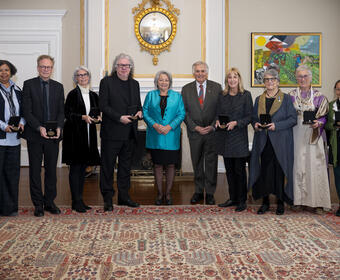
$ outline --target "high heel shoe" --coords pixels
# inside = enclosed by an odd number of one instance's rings
[[[155,205],[159,206],[163,204],[163,195],[158,195],[158,196],[155,202]]]
[[[165,204],[168,205],[172,205],[173,203],[172,198],[170,194],[167,194],[165,197]]]

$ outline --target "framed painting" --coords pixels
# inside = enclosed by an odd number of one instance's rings
[[[322,37],[321,33],[285,33],[263,32],[255,32],[251,34],[251,44],[252,48],[251,55],[252,64],[251,71],[251,87],[263,87],[263,75],[268,66],[275,64],[279,67],[280,86],[287,87],[294,87],[298,85],[295,77],[295,71],[298,66],[303,65],[307,65],[311,70],[313,75],[312,82],[312,86],[317,87],[321,87],[321,41]]]

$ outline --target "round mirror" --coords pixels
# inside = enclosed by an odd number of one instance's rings
[[[152,12],[145,15],[141,20],[139,26],[139,32],[143,40],[150,44],[154,45],[158,45],[163,43],[167,41],[171,35],[172,31],[172,26],[171,22],[168,17],[164,14],[160,12]]]

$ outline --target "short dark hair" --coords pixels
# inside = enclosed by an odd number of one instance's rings
[[[10,62],[6,60],[0,60],[0,66],[5,65],[7,65],[9,67],[11,75],[11,77],[15,75],[17,72],[17,70],[15,66]]]

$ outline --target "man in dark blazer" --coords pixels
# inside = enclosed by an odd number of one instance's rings
[[[34,215],[40,217],[44,215],[44,210],[54,214],[60,214],[60,209],[53,203],[56,196],[56,168],[59,150],[59,143],[64,122],[64,90],[63,85],[56,81],[50,79],[53,71],[54,59],[48,55],[40,55],[37,60],[37,70],[40,76],[25,81],[23,87],[23,112],[26,123],[23,137],[27,140],[27,144],[29,160],[30,188],[31,198],[35,208]],[[57,122],[56,136],[49,137],[46,130],[46,124],[49,120]],[[44,182],[44,193],[43,193],[41,181],[41,168],[42,160],[44,160],[45,177]]]
[[[141,104],[139,83],[131,77],[133,76],[134,64],[132,59],[129,55],[123,54],[119,54],[114,61],[111,75],[102,79],[100,83],[99,96],[99,105],[102,112],[101,137],[101,160],[100,183],[101,192],[104,200],[104,211],[113,211],[112,198],[114,194],[113,183],[114,167],[118,156],[117,184],[118,192],[118,205],[125,205],[138,208],[139,204],[131,200],[128,193],[130,186],[130,174],[133,150],[137,136],[137,122],[134,118],[142,118]]]
[[[191,199],[191,203],[197,203],[204,200],[204,190],[205,192],[205,202],[209,205],[215,205],[214,195],[216,187],[217,175],[217,157],[214,138],[214,129],[216,114],[218,96],[222,89],[221,85],[208,79],[208,66],[205,62],[199,61],[193,64],[192,69],[195,80],[182,88],[182,95],[184,104],[186,111],[185,121],[187,128],[187,132],[189,140],[192,163],[194,171],[195,192]]]

